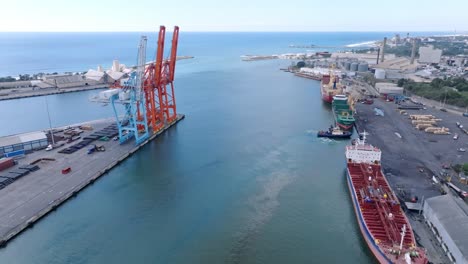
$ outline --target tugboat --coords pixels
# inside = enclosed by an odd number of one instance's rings
[[[348,131],[344,131],[337,127],[329,126],[331,127],[327,130],[329,131],[320,131],[317,133],[317,137],[338,138],[350,138],[352,134],[352,132]]]

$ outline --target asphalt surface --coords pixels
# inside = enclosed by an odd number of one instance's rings
[[[465,128],[468,124],[468,118],[454,113],[444,112],[431,107],[419,110],[406,110],[409,115],[401,115],[397,109],[397,105],[392,102],[387,102],[381,99],[375,99],[373,105],[356,104],[357,118],[356,124],[360,132],[367,131],[367,141],[382,150],[382,165],[384,173],[395,192],[399,197],[407,201],[412,197],[417,196],[420,200],[440,195],[441,186],[432,181],[433,174],[439,177],[444,165],[468,162],[468,153],[458,151],[459,147],[468,148],[468,135],[464,134],[455,124],[459,121]],[[432,263],[448,263],[448,259],[432,233],[424,222],[423,217],[416,213],[406,212],[419,243],[425,248]],[[412,114],[431,114],[442,120],[438,122],[438,127],[446,127],[450,129],[451,135],[438,135],[427,133],[422,130],[416,130],[408,116]],[[461,184],[456,177],[452,177],[452,182],[458,186],[466,190],[468,186]],[[384,116],[376,116],[374,111],[376,107],[384,111]],[[452,139],[454,132],[459,134],[459,140]]]
[[[71,154],[57,153],[62,149],[77,143],[78,141],[66,144],[62,147],[49,151],[42,150],[33,152],[18,160],[18,165],[1,173],[2,175],[23,165],[27,165],[37,160],[47,158],[55,160],[51,161],[40,161],[37,165],[41,168],[26,175],[0,190],[0,241],[7,241],[75,194],[123,160],[138,149],[133,139],[121,145],[112,139],[108,141],[95,141],[91,144],[103,145],[107,151],[88,154],[89,145]],[[93,131],[86,131],[81,134],[82,138],[112,124],[112,120],[92,122]],[[62,174],[62,169],[71,167],[71,172],[67,174]],[[179,120],[184,116],[179,116]]]

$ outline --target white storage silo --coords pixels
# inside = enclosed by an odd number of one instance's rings
[[[350,70],[350,65],[351,63],[347,61],[346,63],[345,61],[345,70]]]
[[[385,70],[381,69],[376,69],[375,72],[375,78],[378,79],[385,79],[386,74]]]
[[[350,71],[357,71],[358,69],[358,63],[354,62],[350,64]]]
[[[366,63],[359,63],[358,67],[358,71],[361,72],[367,72],[368,70],[368,64]]]
[[[118,60],[114,60],[113,62],[112,71],[117,72],[121,71],[120,70],[119,60],[118,62]]]

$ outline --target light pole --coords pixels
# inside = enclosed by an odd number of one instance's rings
[[[48,117],[49,124],[51,137],[52,143],[52,145],[55,145],[55,142],[52,128],[50,114],[48,104],[47,96],[45,96],[45,100],[47,113]]]

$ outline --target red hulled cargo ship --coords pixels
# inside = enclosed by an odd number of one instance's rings
[[[368,246],[373,254],[380,263],[415,264],[426,264],[428,261],[424,249],[417,247],[414,235],[408,220],[404,213],[396,196],[391,188],[382,171],[380,162],[381,158],[381,150],[365,142],[365,134],[363,140],[357,139],[354,144],[346,147],[347,171],[347,181],[358,223],[362,234]]]
[[[331,74],[326,74],[322,76],[321,87],[321,94],[322,100],[328,103],[332,103],[333,99],[335,95],[343,94],[343,88],[341,84],[339,82],[339,77],[335,76],[334,74],[330,73]]]

